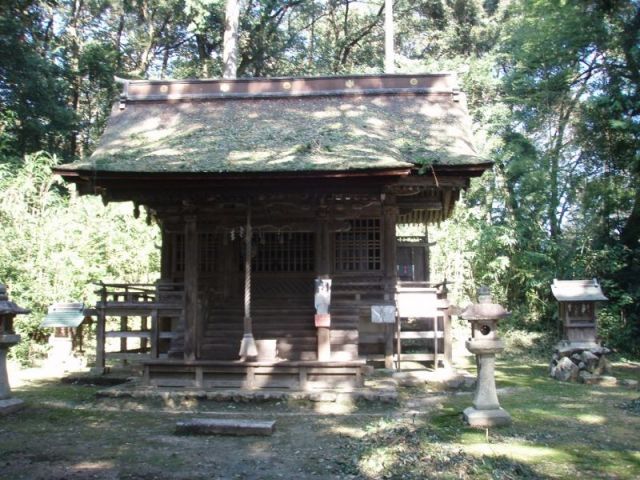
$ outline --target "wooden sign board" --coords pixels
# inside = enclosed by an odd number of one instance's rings
[[[371,307],[371,319],[372,323],[378,323],[391,324],[395,323],[396,319],[396,310],[395,306],[391,305],[375,305]]]
[[[405,289],[397,292],[396,297],[396,302],[399,317],[404,318],[432,318],[438,316],[439,313],[437,309],[438,304],[437,293],[435,289],[414,288],[416,289]]]

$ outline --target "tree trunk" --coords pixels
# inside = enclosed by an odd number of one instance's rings
[[[385,0],[385,63],[384,72],[387,74],[395,73],[394,39],[394,30],[393,7],[393,0]]]
[[[226,0],[224,41],[223,48],[223,78],[232,79],[236,78],[237,74],[237,70],[238,48],[237,49],[238,37],[239,9],[239,0]]]
[[[631,212],[621,233],[621,242],[627,247],[632,250],[638,249],[640,246],[640,188],[636,188],[635,194],[634,205]]]

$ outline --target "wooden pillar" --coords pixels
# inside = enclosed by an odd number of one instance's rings
[[[383,204],[383,233],[382,237],[383,241],[383,265],[385,301],[390,303],[395,301],[395,292],[397,280],[397,264],[396,225],[398,214],[398,208],[395,204],[395,197],[387,195]],[[385,325],[385,368],[391,369],[394,365],[393,358],[393,343],[394,330],[393,325]]]
[[[317,356],[318,361],[331,361],[331,334],[330,327],[317,327]]]
[[[452,353],[452,332],[450,310],[450,303],[447,297],[448,297],[447,281],[446,278],[439,293],[439,303],[438,310],[442,313],[443,323],[443,357],[443,364],[446,370],[453,368]]]
[[[443,318],[444,326],[443,324],[444,336],[444,366],[447,370],[453,368],[452,353],[452,339],[451,318],[449,312],[449,308],[443,309]]]
[[[197,222],[197,217],[194,215],[187,215],[185,219],[184,250],[184,354],[185,360],[193,360],[197,359],[198,341],[198,268],[199,257]]]
[[[252,269],[251,265],[252,261],[252,236],[251,207],[250,200],[247,200],[247,209],[245,235],[245,263],[244,267],[245,273],[244,317],[244,331],[239,353],[240,358],[245,361],[258,355],[257,348],[252,331],[251,304],[251,281]]]
[[[146,316],[142,316],[144,317],[141,317],[140,326],[140,330],[144,332],[148,332],[148,319]],[[141,351],[146,352],[149,343],[147,337],[142,336],[140,342],[140,347]]]
[[[152,312],[151,317],[150,345],[150,354],[151,358],[158,358],[159,354],[159,319],[158,310],[154,309]]]
[[[126,316],[121,316],[120,319],[120,332],[124,332],[128,331],[128,317]],[[126,352],[127,350],[127,337],[123,335],[120,339],[120,351],[122,352]]]
[[[94,370],[96,374],[103,374],[105,371],[105,339],[106,317],[106,302],[107,300],[106,289],[103,285],[101,293],[101,306],[98,310],[97,314],[96,331],[96,360]]]
[[[318,213],[319,220],[316,231],[316,248],[320,250],[316,252],[316,270],[318,278],[329,277],[331,269],[331,258],[330,229],[326,211],[322,209]],[[331,334],[330,323],[319,327],[316,323],[317,333],[317,361],[331,361]]]
[[[331,262],[332,258],[330,234],[331,234],[327,212],[321,208],[318,213],[318,221],[316,229],[316,270],[317,276],[329,276],[331,272]]]
[[[167,279],[171,277],[172,263],[172,250],[174,247],[171,243],[171,235],[166,229],[165,225],[162,222],[161,227],[161,243],[162,241],[161,250],[161,279]]]

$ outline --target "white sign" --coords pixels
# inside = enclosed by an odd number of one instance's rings
[[[396,295],[396,302],[400,318],[428,318],[437,317],[439,313],[437,309],[438,303],[437,294],[435,289],[409,289],[400,291]]]
[[[389,323],[393,324],[396,320],[396,310],[395,306],[391,305],[378,305],[374,306],[371,306],[371,319],[372,323]]]

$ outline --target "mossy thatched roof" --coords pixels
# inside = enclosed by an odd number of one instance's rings
[[[213,173],[333,171],[404,168],[428,164],[458,167],[488,163],[476,154],[472,146],[467,113],[462,102],[457,102],[454,93],[423,93],[404,90],[395,93],[388,90],[379,92],[369,90],[364,94],[329,94],[293,96],[243,96],[206,98],[198,97],[176,99],[152,97],[129,101],[121,109],[116,105],[98,147],[91,157],[59,168],[68,171],[122,172]]]

